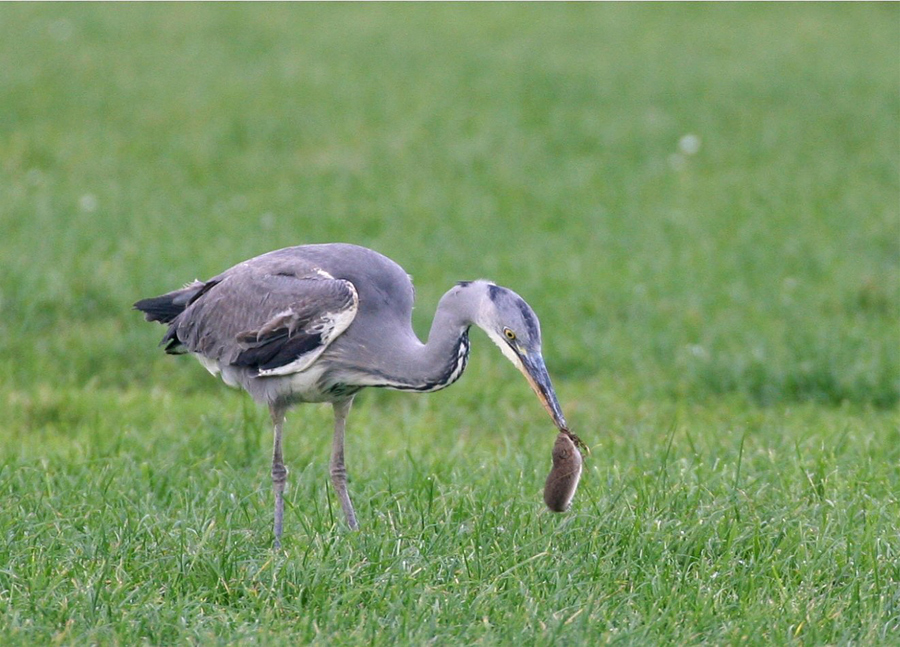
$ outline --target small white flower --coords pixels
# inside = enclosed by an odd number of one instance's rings
[[[88,213],[92,213],[97,210],[98,204],[97,197],[92,194],[83,194],[79,200],[79,206],[82,211]]]
[[[685,155],[694,155],[699,151],[701,144],[700,138],[694,134],[688,133],[681,137],[678,144],[679,150]]]

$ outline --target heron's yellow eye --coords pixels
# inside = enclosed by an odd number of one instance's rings
[[[507,339],[511,341],[512,341],[516,339],[516,335],[511,329],[507,328],[504,328],[504,333]]]

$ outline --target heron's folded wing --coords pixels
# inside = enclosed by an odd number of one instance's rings
[[[356,314],[358,303],[357,291],[349,281],[324,277],[320,274],[303,275],[242,272],[220,277],[217,283],[192,303],[175,324],[178,340],[189,350],[221,363],[255,369],[260,376],[284,375],[304,370],[349,326]]]

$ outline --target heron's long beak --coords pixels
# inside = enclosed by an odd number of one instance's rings
[[[569,430],[567,425],[544,362],[542,356],[538,353],[531,353],[527,354],[519,354],[521,365],[520,369],[537,395],[540,401],[560,430]]]

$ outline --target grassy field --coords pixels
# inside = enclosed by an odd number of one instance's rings
[[[498,644],[900,644],[900,8],[896,5],[667,5],[628,5],[46,5],[0,6],[0,644]],[[284,452],[290,470],[283,553],[271,550],[270,432],[266,412],[211,379],[196,361],[167,357],[155,346],[163,331],[129,310],[132,303],[279,246],[337,240],[368,245],[396,259],[416,278],[416,328],[424,336],[439,296],[456,280],[488,277],[523,294],[542,318],[545,356],[571,426],[593,449],[571,512],[546,513],[540,496],[555,432],[525,383],[481,333],[474,333],[471,366],[456,387],[428,396],[372,391],[359,396],[349,423],[346,456],[362,532],[347,532],[326,478],[332,414],[327,406],[302,406],[289,416]]]

